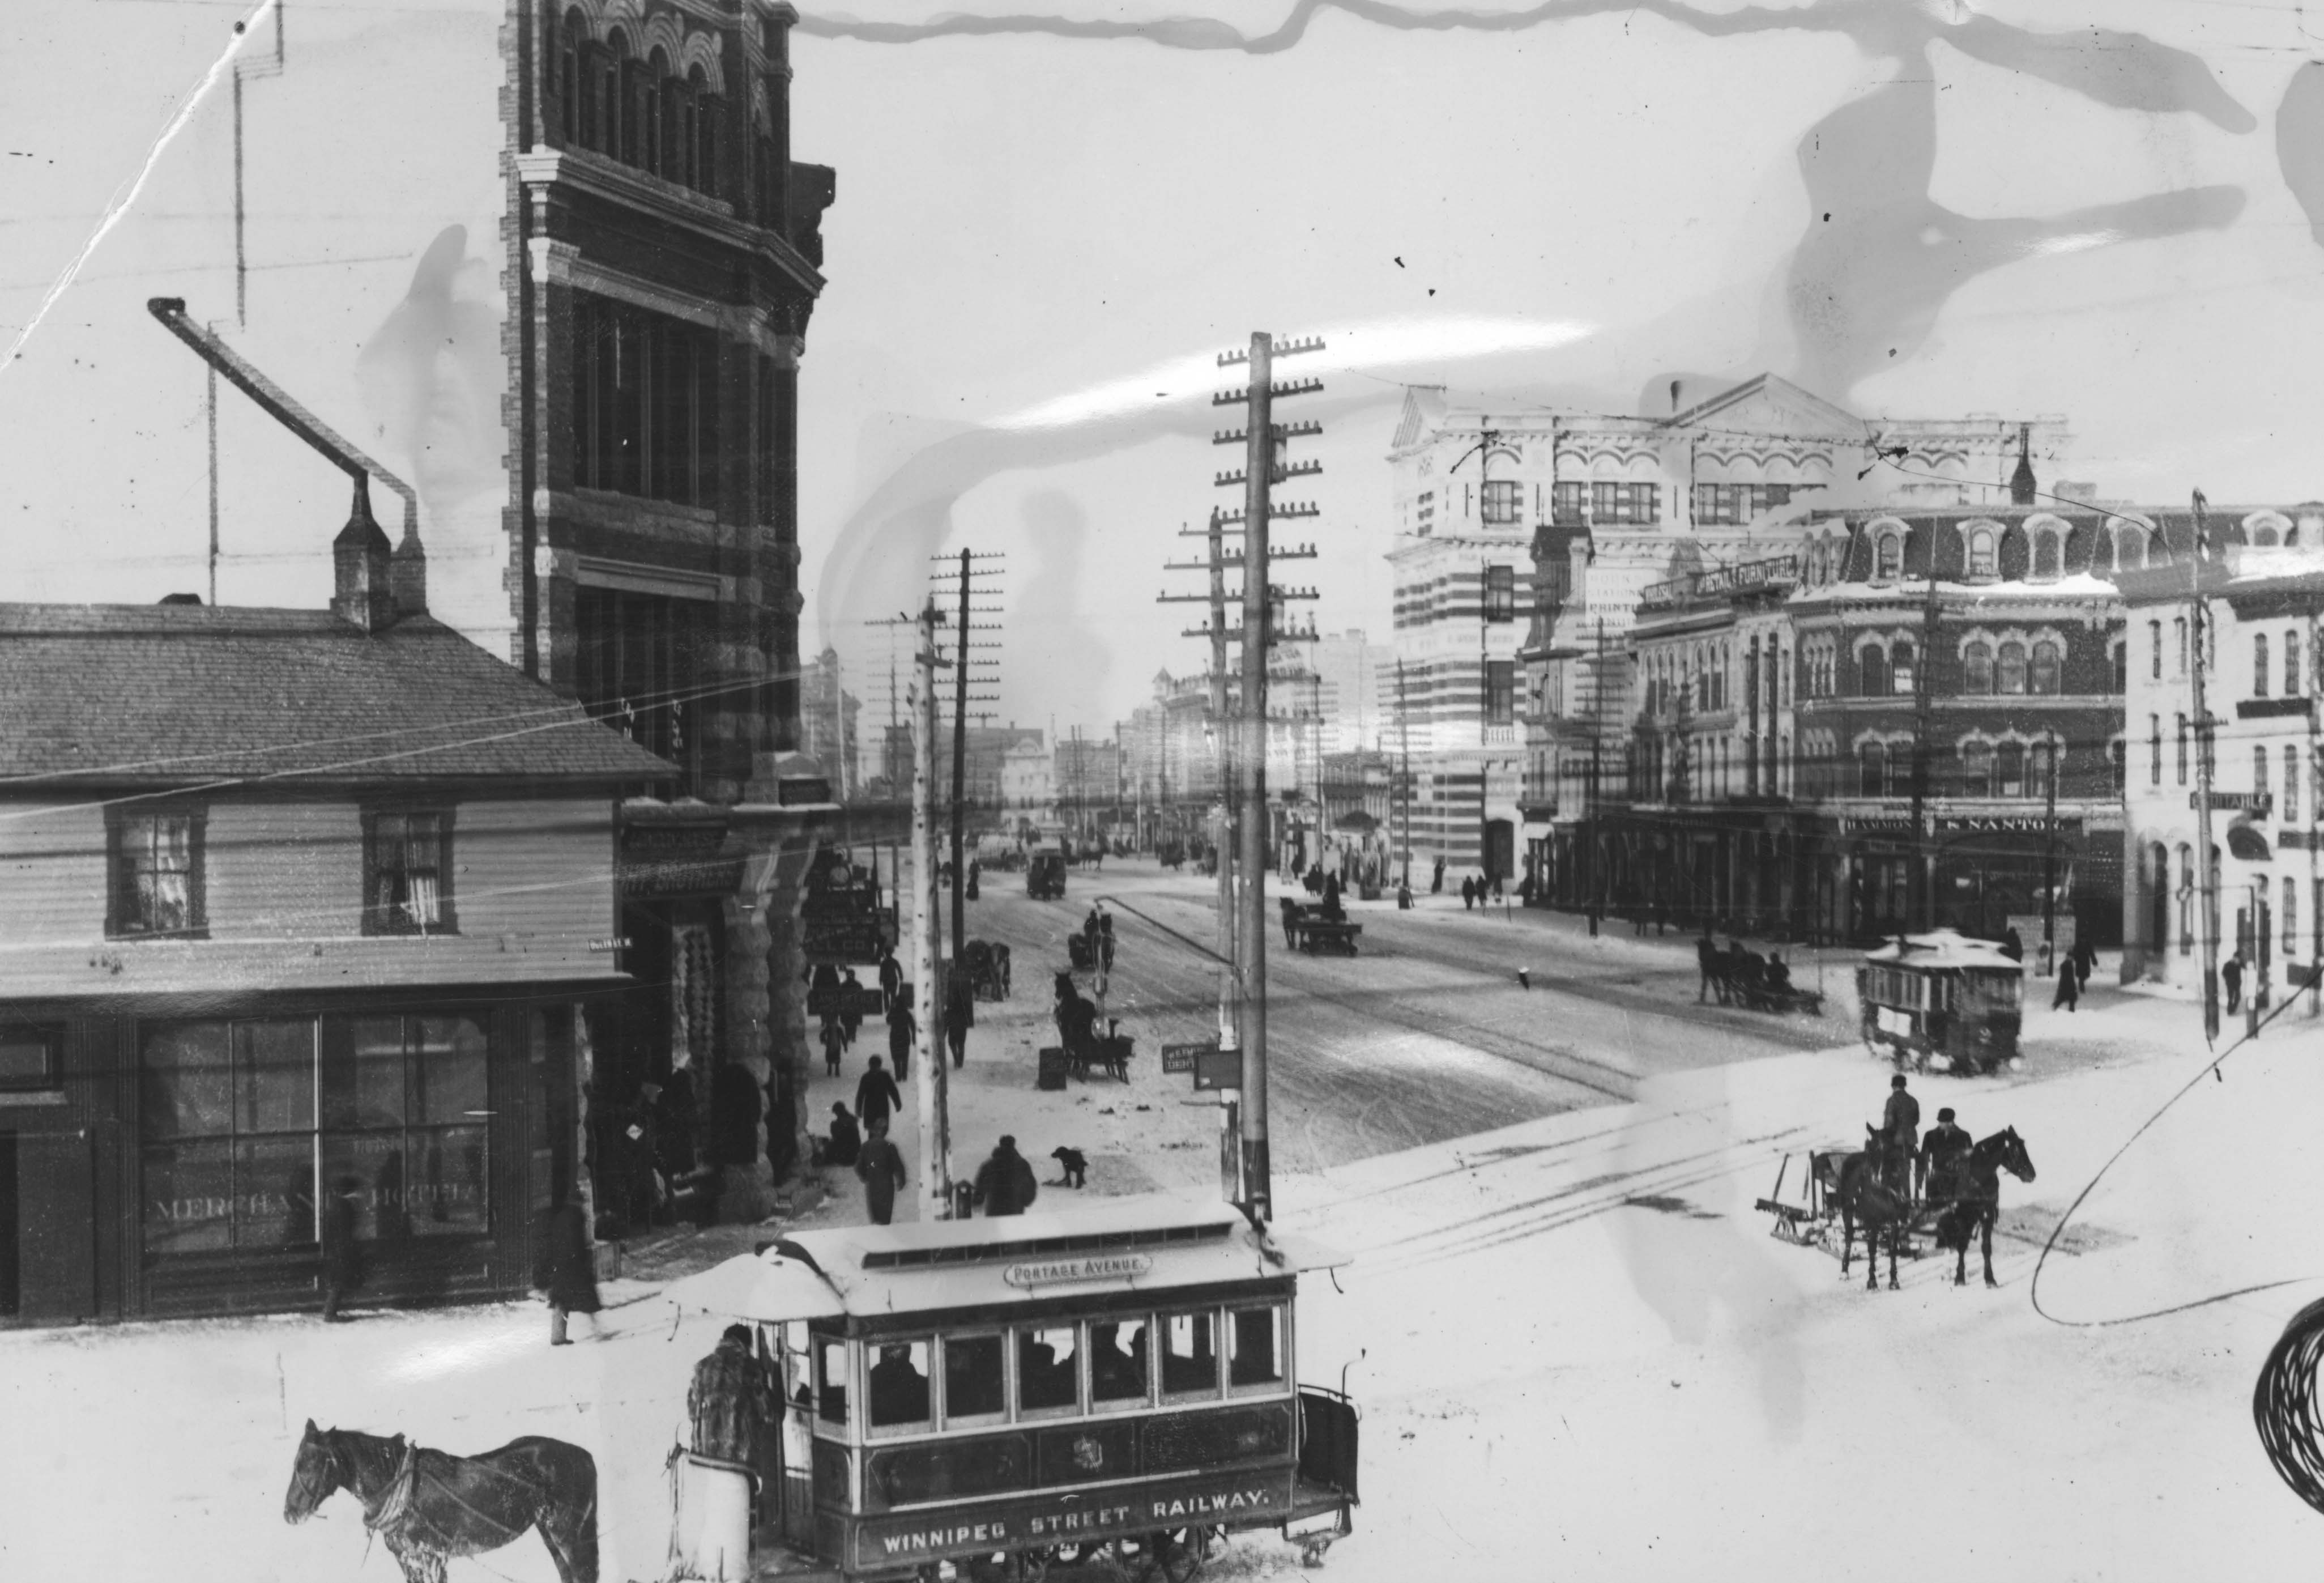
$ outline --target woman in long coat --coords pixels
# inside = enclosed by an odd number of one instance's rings
[[[582,1209],[568,1197],[563,1198],[546,1216],[542,1228],[541,1264],[537,1274],[551,1310],[551,1346],[567,1345],[567,1315],[577,1312],[590,1316],[593,1331],[603,1338],[595,1317],[602,1308],[595,1277],[594,1261]]]

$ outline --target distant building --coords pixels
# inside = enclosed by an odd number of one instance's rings
[[[1010,819],[1038,822],[1048,817],[1056,801],[1052,759],[1038,733],[1026,735],[1004,747],[1000,756],[1000,805]]]
[[[1122,755],[1119,743],[1061,735],[1054,745],[1052,786],[1059,814],[1078,833],[1089,833],[1111,824],[1116,806],[1122,801]]]
[[[831,782],[835,794],[843,800],[860,795],[862,789],[857,746],[859,699],[843,690],[839,657],[835,649],[826,648],[806,671],[801,684],[801,750],[815,759]]]

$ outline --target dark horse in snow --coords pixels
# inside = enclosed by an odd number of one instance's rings
[[[298,1450],[283,1509],[286,1523],[302,1523],[334,1492],[345,1488],[361,1501],[366,1528],[379,1536],[401,1566],[406,1583],[444,1583],[447,1560],[502,1549],[537,1526],[564,1583],[597,1583],[596,1467],[587,1450],[553,1439],[528,1436],[475,1458],[462,1458],[414,1446],[401,1436],[384,1438],[349,1430],[318,1430],[309,1419]]]
[[[1863,1227],[1868,1268],[1868,1291],[1877,1291],[1877,1236],[1885,1230],[1888,1236],[1890,1290],[1898,1290],[1897,1246],[1910,1229],[1914,1209],[1899,1165],[1891,1159],[1892,1146],[1887,1136],[1868,1125],[1867,1149],[1858,1153],[1816,1155],[1812,1165],[1827,1200],[1840,1208],[1843,1228],[1842,1276],[1847,1277],[1857,1226]]]
[[[1981,1230],[1985,1285],[1997,1287],[1992,1264],[1992,1237],[1998,1213],[1999,1195],[1998,1174],[2004,1169],[2028,1184],[2035,1180],[2035,1171],[2024,1142],[2011,1126],[1976,1143],[1952,1168],[1950,1200],[1937,1221],[1936,1236],[1939,1247],[1957,1251],[1956,1285],[1965,1284],[1966,1254],[1970,1242]]]

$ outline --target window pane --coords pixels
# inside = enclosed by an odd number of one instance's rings
[[[38,1088],[54,1083],[57,1074],[57,1035],[42,1029],[0,1028],[0,1088]]]
[[[1237,1310],[1231,1312],[1229,1383],[1236,1386],[1279,1384],[1283,1380],[1280,1337],[1281,1310],[1274,1306],[1262,1309]]]
[[[477,1119],[487,1111],[488,1040],[480,1020],[467,1016],[414,1018],[418,1039],[411,1080],[410,1119],[413,1124],[451,1124]]]
[[[239,1023],[234,1025],[236,1128],[243,1133],[311,1132],[314,1126],[313,1089],[315,1024],[310,1018]]]
[[[825,1338],[817,1339],[816,1350],[819,1419],[826,1422],[844,1425],[847,1420],[848,1348],[844,1340]]]
[[[2026,691],[2026,662],[2024,646],[2016,643],[2006,643],[2001,645],[1999,653],[1999,691],[2004,694],[2021,695]]]
[[[154,1024],[144,1030],[143,1066],[143,1132],[147,1138],[225,1136],[232,1131],[233,1115],[231,1071],[228,1060],[228,1024],[217,1022]]]
[[[931,1421],[928,1375],[930,1342],[923,1338],[906,1341],[883,1341],[876,1347],[867,1384],[871,1423],[875,1429],[905,1426],[926,1427]]]
[[[1163,1324],[1163,1383],[1166,1393],[1173,1394],[1216,1394],[1219,1388],[1213,1317],[1209,1311],[1171,1314]]]
[[[318,1242],[314,1197],[314,1141],[311,1134],[242,1140],[235,1144],[235,1245],[244,1248],[310,1245]]]
[[[406,1190],[411,1231],[418,1235],[475,1235],[489,1230],[488,1159],[487,1130],[480,1125],[409,1134],[410,1178]]]
[[[144,1247],[151,1254],[171,1254],[228,1249],[231,1245],[233,1190],[230,1144],[222,1140],[147,1146],[143,1152]]]
[[[1090,1328],[1092,1393],[1094,1402],[1144,1401],[1148,1395],[1147,1325],[1143,1320],[1092,1322]]]
[[[1071,1410],[1078,1404],[1076,1329],[1071,1325],[1023,1330],[1019,1335],[1019,1400],[1021,1412]]]
[[[397,1128],[405,1121],[403,1018],[352,1018],[327,1016],[322,1021],[321,1114],[325,1128]]]
[[[1005,1408],[1002,1371],[1002,1338],[997,1335],[946,1338],[944,1344],[945,1383],[945,1412],[948,1420],[1001,1413]]]
[[[322,1138],[323,1175],[328,1190],[351,1200],[355,1209],[355,1235],[359,1240],[392,1244],[407,1240],[412,1230],[407,1208],[405,1141],[401,1132],[378,1134],[327,1134]]]

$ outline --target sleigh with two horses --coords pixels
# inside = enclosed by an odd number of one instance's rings
[[[1779,1240],[1838,1253],[1845,1279],[1860,1236],[1868,1265],[1868,1290],[1876,1290],[1878,1242],[1885,1234],[1888,1246],[1890,1289],[1898,1289],[1897,1260],[1923,1256],[1914,1237],[1928,1236],[1938,1249],[1957,1253],[1955,1284],[1965,1284],[1969,1245],[1980,1240],[1986,1285],[1997,1286],[1992,1265],[1992,1234],[1999,1214],[1999,1177],[2003,1171],[2029,1184],[2036,1174],[2024,1139],[2010,1126],[1977,1142],[1928,1177],[1925,1194],[1915,1192],[1911,1159],[1900,1159],[1886,1136],[1868,1125],[1865,1149],[1807,1153],[1793,1199],[1784,1196],[1794,1157],[1785,1155],[1771,1196],[1756,1200],[1756,1208],[1772,1217],[1771,1235]]]

